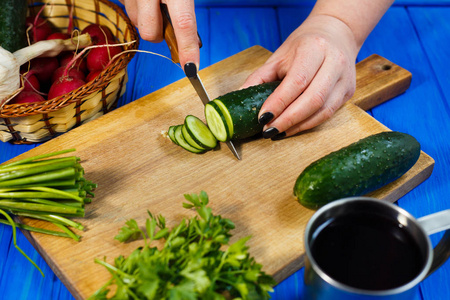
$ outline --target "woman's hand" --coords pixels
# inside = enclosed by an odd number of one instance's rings
[[[326,15],[318,15],[307,18],[303,24],[293,32],[279,48],[274,53],[263,66],[250,75],[244,84],[245,87],[271,81],[282,80],[279,86],[266,101],[260,111],[259,117],[260,123],[265,125],[263,132],[263,137],[276,139],[293,135],[299,132],[315,127],[331,117],[353,94],[355,89],[355,63],[358,47],[351,29],[344,23],[334,17]]]
[[[167,0],[162,2],[167,4],[172,23],[177,40],[179,56],[181,67],[188,63],[194,63],[199,68],[199,40],[197,32],[197,26],[196,22],[194,0]],[[161,42],[163,39],[163,21],[160,6],[161,0],[120,0],[124,5],[130,19],[137,28],[142,39],[152,42]]]

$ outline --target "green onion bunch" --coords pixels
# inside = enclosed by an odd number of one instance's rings
[[[74,148],[15,161],[8,164],[0,165],[0,213],[6,218],[0,218],[0,223],[11,225],[27,230],[56,236],[72,238],[78,242],[81,236],[74,233],[71,229],[84,230],[83,225],[70,219],[72,217],[83,217],[85,213],[85,204],[90,203],[94,196],[93,191],[97,185],[84,178],[84,170],[80,163],[80,158],[73,156],[53,158],[55,156],[74,151]],[[52,230],[30,226],[16,222],[12,224],[5,214],[36,219],[51,222],[61,230]]]

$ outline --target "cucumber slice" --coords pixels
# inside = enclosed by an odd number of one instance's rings
[[[188,134],[196,144],[205,149],[214,149],[217,145],[217,140],[210,130],[203,121],[196,117],[192,115],[188,115],[185,119],[184,126]],[[186,140],[188,140],[186,137],[185,135]],[[184,135],[184,130],[183,133]]]
[[[171,141],[177,145],[178,145],[178,143],[175,138],[175,130],[177,126],[181,126],[179,125],[172,125],[174,126],[170,126],[168,130],[168,135]]]
[[[205,151],[193,147],[189,144],[187,143],[182,134],[182,129],[183,125],[180,125],[175,129],[174,136],[179,146],[180,146],[186,150],[193,153],[201,153]]]
[[[226,122],[228,130],[228,138],[231,140],[234,134],[234,130],[233,121],[229,111],[220,99],[216,99],[212,101],[218,106],[218,107],[222,113],[222,115]]]
[[[213,135],[217,138],[216,139],[222,142],[226,142],[229,140],[227,123],[220,110],[218,106],[212,101],[205,105],[205,116],[208,121],[208,126]]]
[[[182,125],[182,133],[183,137],[188,144],[197,149],[202,150],[206,150],[206,148],[198,144],[191,136],[187,130],[186,125]]]

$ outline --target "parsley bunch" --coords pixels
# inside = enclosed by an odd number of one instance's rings
[[[275,282],[272,277],[266,274],[261,270],[262,266],[249,255],[246,243],[250,237],[245,237],[230,245],[229,241],[234,224],[231,220],[223,218],[219,215],[213,215],[211,209],[207,205],[209,200],[207,194],[203,191],[199,194],[184,195],[188,203],[183,203],[184,208],[195,209],[198,215],[189,219],[184,219],[176,226],[171,229],[167,228],[163,215],[155,216],[148,212],[149,217],[146,221],[145,230],[140,229],[136,221],[132,219],[128,221],[115,238],[121,242],[137,239],[143,236],[144,246],[138,248],[127,257],[120,256],[115,259],[114,266],[96,258],[96,262],[106,267],[112,273],[112,278],[89,299],[93,299],[157,299],[185,300],[204,299],[208,300],[237,299],[270,299],[269,295]],[[165,240],[161,249],[150,247],[150,242],[161,239]],[[115,286],[114,295],[110,298],[108,296],[110,286]]]

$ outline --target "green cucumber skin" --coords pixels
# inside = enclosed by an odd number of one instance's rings
[[[330,202],[341,198],[364,195],[377,189],[399,178],[415,164],[420,155],[420,145],[414,137],[405,133],[397,132],[382,132],[367,137],[321,158],[310,164],[297,178],[294,188],[294,194],[302,205],[311,209],[317,209]]]
[[[261,132],[263,127],[258,121],[258,114],[263,104],[270,94],[272,94],[280,82],[271,82],[249,87],[248,88],[231,92],[217,98],[222,101],[222,102],[228,110],[233,121],[234,131],[231,139],[242,139],[251,137]]]
[[[5,49],[12,53],[26,46],[26,18],[28,6],[26,0],[3,0],[1,4],[0,13],[0,46]]]

